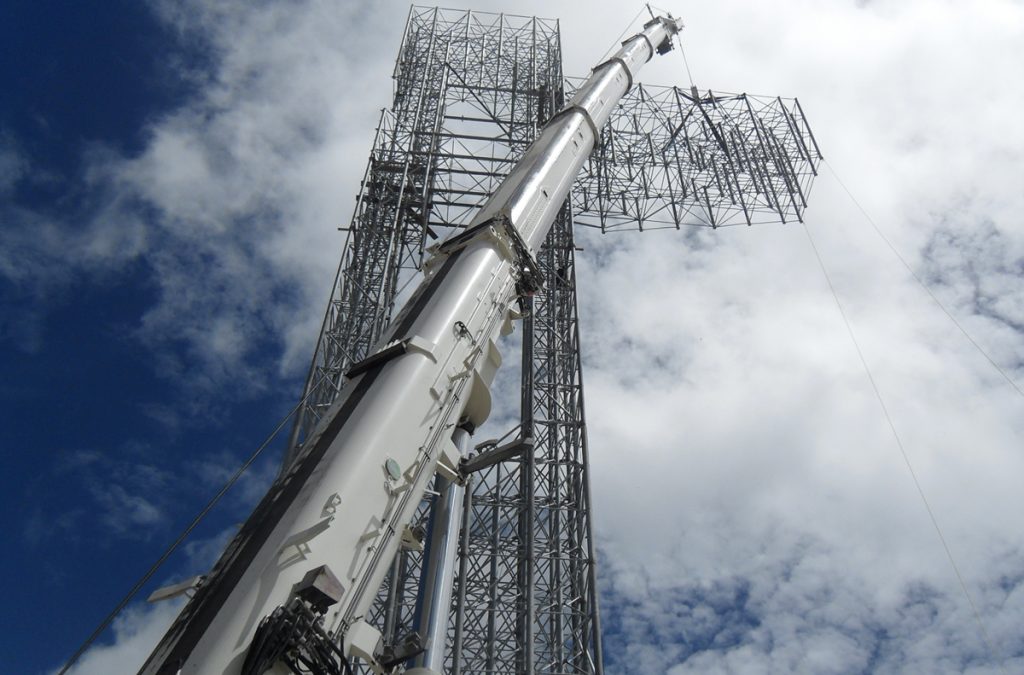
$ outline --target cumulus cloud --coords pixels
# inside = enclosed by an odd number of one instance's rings
[[[173,535],[171,526],[192,515],[233,476],[241,460],[226,450],[183,461],[168,461],[154,453],[151,446],[142,445],[103,451],[85,450],[61,452],[54,463],[51,480],[82,488],[83,494],[70,508],[66,503],[37,504],[26,521],[24,531],[25,540],[33,546],[55,539],[81,541],[85,532],[97,543],[136,541],[159,543]],[[255,462],[238,480],[218,505],[217,512],[225,518],[241,519],[266,492],[278,469],[274,458],[264,457]],[[188,560],[213,560],[208,547],[223,545],[206,542],[201,546],[208,554],[188,553]]]
[[[1024,545],[1008,517],[1024,507],[1010,477],[1021,475],[1021,400],[906,272],[826,169],[814,188],[808,222],[863,351],[990,638],[985,639],[925,511],[800,226],[694,234],[700,245],[666,241],[664,233],[612,240],[588,237],[579,270],[599,541],[602,547],[609,663],[618,672],[1009,672],[1020,669],[1023,643],[1007,629],[1023,618],[1017,571],[1024,567]],[[1021,193],[1007,183],[1024,143],[1012,120],[1022,101],[1002,54],[1019,51],[1024,12],[1009,3],[993,3],[980,12],[963,2],[848,5],[805,3],[785,7],[730,4],[690,11],[689,53],[715,54],[696,72],[702,84],[800,95],[827,158],[920,276],[1009,375],[1021,381]],[[947,81],[970,81],[990,94],[985,100],[944,102]],[[703,30],[702,19],[736,32],[725,50],[720,34]]]
[[[112,673],[124,673],[137,672],[184,604],[181,599],[150,606],[139,605],[130,607],[120,614],[111,626],[112,642],[95,645],[68,672],[74,675],[108,675]],[[57,673],[61,669],[55,668],[51,673]]]
[[[141,461],[135,452],[126,457],[116,457],[115,453],[90,450],[74,450],[60,453],[54,463],[52,479],[56,481],[70,481],[84,490],[83,498],[70,508],[65,504],[39,504],[27,522],[25,532],[27,540],[35,546],[45,539],[56,538],[81,540],[85,521],[99,527],[91,532],[95,539],[148,540],[168,524],[175,473],[155,462]]]
[[[151,604],[139,601],[130,605],[113,621],[106,640],[102,640],[87,651],[80,660],[67,671],[71,675],[104,675],[136,672],[143,664],[156,644],[181,610],[187,600],[181,596]],[[185,560],[182,566],[184,572],[171,577],[165,577],[161,586],[168,586],[182,581],[191,575],[204,573],[210,569],[234,533],[232,527],[212,537],[193,540],[184,546]],[[55,668],[52,673],[59,672],[59,668]]]
[[[958,218],[942,218],[923,250],[922,268],[930,286],[942,294],[947,304],[956,309],[959,315],[969,317],[971,332],[985,334],[996,361],[1019,370],[1024,363],[1024,346],[1019,338],[1024,331],[1024,299],[1018,291],[1024,270],[1024,241],[1018,240],[991,221],[986,220],[966,229],[957,225],[965,219],[972,217],[968,209],[957,209]]]
[[[233,378],[246,383],[237,393],[264,385],[268,377],[301,373],[311,349],[341,244],[336,229],[348,215],[378,108],[387,102],[389,86],[372,66],[379,59],[391,58],[370,47],[380,14],[360,6],[311,1],[300,8],[270,4],[254,8],[247,3],[154,3],[155,10],[183,41],[209,56],[210,70],[197,72],[194,64],[180,67],[179,77],[194,84],[192,97],[156,118],[145,129],[146,144],[139,154],[125,155],[99,145],[90,149],[80,189],[92,195],[87,212],[68,222],[24,210],[10,216],[15,227],[4,230],[0,273],[33,289],[49,288],[83,274],[114,271],[142,258],[150,270],[158,299],[139,319],[136,336],[157,351],[165,375],[211,391]],[[5,153],[4,163],[14,163],[18,156]]]

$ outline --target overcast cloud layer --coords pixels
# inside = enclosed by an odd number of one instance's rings
[[[807,222],[914,469],[987,631],[987,645],[870,385],[802,226],[601,235],[582,231],[579,279],[607,670],[618,673],[1024,672],[1024,549],[1019,514],[1024,513],[1024,400],[971,345],[914,281],[824,167],[812,193]],[[334,229],[349,216],[378,110],[390,102],[390,68],[407,9],[405,4],[200,2],[154,3],[153,10],[210,58],[179,73],[194,83],[195,94],[150,124],[142,152],[127,156],[96,146],[87,159],[88,219],[71,224],[9,204],[2,217],[19,225],[0,231],[0,274],[44,298],[58,285],[114,273],[132,260],[146,259],[159,292],[140,318],[137,338],[151,347],[168,377],[199,392],[220,392],[240,372],[257,388],[304,372],[342,241]],[[826,158],[923,280],[1008,375],[1024,387],[1024,196],[1022,192],[1024,5],[1011,1],[742,2],[738,0],[668,7],[684,17],[686,53],[700,88],[800,97]],[[485,1],[476,9],[560,17],[567,74],[584,74],[639,10],[616,3],[526,2],[513,7]],[[102,673],[144,657],[174,612],[133,609],[76,673]],[[10,138],[0,153],[0,197],[33,171],[33,160]],[[688,85],[679,54],[669,54],[643,73],[646,83]],[[186,346],[192,368],[169,356],[170,341]]]

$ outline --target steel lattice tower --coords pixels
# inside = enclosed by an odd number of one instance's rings
[[[574,223],[608,229],[723,225],[800,218],[820,155],[796,101],[638,86],[623,99],[537,257],[545,283],[523,306],[521,422],[503,439],[513,450],[508,459],[474,474],[465,502],[459,566],[449,630],[449,673],[602,673],[602,663],[576,293]],[[419,276],[431,245],[464,228],[574,86],[563,75],[558,21],[537,18],[415,7],[410,12],[395,67],[393,105],[382,113],[306,386],[305,398],[290,440],[291,457],[344,386],[346,370],[367,356],[405,297],[406,283]],[[423,554],[406,549],[398,555],[370,617],[390,645],[412,632]],[[429,509],[429,495],[419,509],[424,520]]]

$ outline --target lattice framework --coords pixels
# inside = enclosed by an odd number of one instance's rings
[[[572,199],[578,223],[606,231],[625,228],[653,229],[691,225],[714,227],[800,220],[807,205],[807,196],[821,157],[798,100],[792,99],[638,85],[623,98],[617,112],[602,131],[600,140],[576,185]]]
[[[602,661],[596,590],[576,291],[574,222],[608,231],[635,226],[642,230],[686,225],[721,225],[800,219],[820,155],[797,101],[638,85],[626,96],[613,116],[537,257],[546,285],[531,298],[523,327],[521,424],[509,432],[534,439],[534,451],[476,474],[466,500],[458,579],[449,629],[449,673],[601,673]],[[344,386],[344,371],[367,355],[403,299],[403,289],[418,275],[430,245],[465,227],[579,81],[563,78],[558,22],[536,18],[414,7],[410,12],[394,72],[394,105],[382,113],[307,383],[307,398],[291,438],[292,455]],[[422,554],[407,551],[399,554],[368,618],[390,643],[413,630]],[[418,510],[421,521],[429,514],[430,495]]]

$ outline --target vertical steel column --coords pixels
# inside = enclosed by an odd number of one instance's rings
[[[533,298],[530,341],[533,348],[531,414],[535,440],[534,495],[538,517],[532,532],[534,549],[536,626],[534,645],[535,670],[539,673],[601,672],[599,623],[594,602],[596,595],[585,434],[574,261],[575,248],[570,209],[565,205],[537,259],[546,277],[545,287]]]
[[[437,475],[436,480],[438,496],[434,501],[431,512],[428,544],[426,549],[418,606],[417,630],[423,638],[427,649],[413,661],[415,665],[440,673],[445,669],[449,620],[451,613],[453,592],[456,579],[455,570],[463,518],[464,487]],[[453,434],[453,441],[462,456],[466,456],[469,449],[470,431],[459,426]]]
[[[534,530],[536,505],[534,483],[536,467],[536,453],[531,450],[523,457],[520,478],[520,492],[523,503],[519,516],[520,546],[518,565],[519,584],[522,590],[517,616],[518,649],[521,661],[518,672],[534,673],[535,658],[534,651],[535,601],[534,589],[535,585],[534,564],[536,553],[534,545]],[[520,435],[524,438],[535,437],[533,418],[534,384],[535,303],[531,296],[525,303],[525,315],[523,321],[522,372],[521,381],[521,414]]]
[[[468,541],[471,524],[473,485],[473,477],[469,476],[463,493],[462,516],[463,527],[460,536],[458,584],[458,591],[455,604],[455,624],[453,632],[451,667],[451,675],[461,675],[461,660],[456,655],[460,654],[462,650],[464,626],[464,612],[466,596],[466,585],[468,570],[468,558],[469,554]]]

